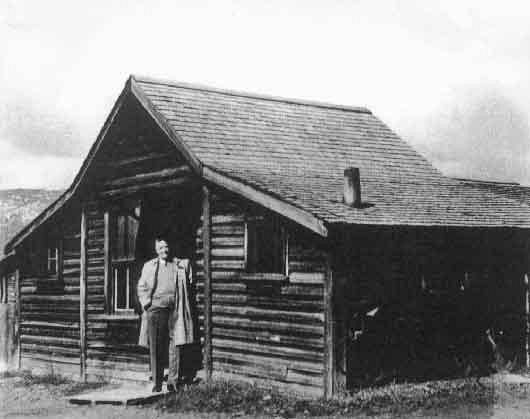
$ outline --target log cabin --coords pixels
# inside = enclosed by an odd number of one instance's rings
[[[65,193],[8,242],[4,250],[11,260],[1,275],[11,284],[17,305],[18,350],[20,368],[45,368],[85,379],[146,380],[148,376],[148,353],[137,345],[139,321],[135,291],[139,268],[153,255],[154,236],[165,234],[176,255],[193,260],[193,302],[197,325],[197,344],[189,348],[187,365],[194,365],[208,381],[213,375],[239,379],[327,398],[354,384],[359,365],[367,354],[351,343],[364,331],[352,320],[366,301],[377,304],[413,302],[425,290],[459,293],[464,280],[483,291],[485,307],[510,305],[518,314],[524,312],[524,277],[528,270],[530,206],[487,190],[477,190],[442,174],[366,108],[266,96],[203,86],[130,76],[77,175]],[[523,332],[516,344],[523,352]],[[394,342],[384,343],[392,351]]]

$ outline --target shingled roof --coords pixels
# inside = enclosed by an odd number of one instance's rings
[[[122,104],[132,94],[147,111],[189,162],[196,173],[207,181],[216,182],[239,193],[259,198],[258,202],[278,212],[288,211],[291,216],[320,234],[327,235],[327,224],[356,224],[381,225],[530,228],[530,202],[511,198],[484,187],[474,187],[443,175],[366,108],[345,106],[258,95],[189,84],[131,76],[72,184],[62,196],[6,244],[5,252],[10,251],[74,197],[97,151]],[[342,204],[343,171],[349,167],[360,167],[363,204],[359,209]]]
[[[525,186],[518,183],[510,182],[503,182],[458,178],[454,178],[459,181],[465,188],[488,192],[526,205],[530,205],[530,186]]]
[[[493,196],[490,191],[467,188],[456,180],[444,176],[367,109],[255,95],[200,86],[135,77],[134,81],[152,106],[203,165],[287,202],[316,216],[327,223],[391,225],[504,227],[530,227],[530,208],[503,197]],[[342,203],[343,170],[349,166],[360,167],[364,207],[353,208]]]

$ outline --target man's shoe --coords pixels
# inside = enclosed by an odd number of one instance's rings
[[[154,387],[153,385],[152,391],[153,393],[157,393],[162,391],[161,385],[155,385]]]
[[[167,391],[171,393],[175,393],[176,391],[176,386],[173,384],[167,384]]]

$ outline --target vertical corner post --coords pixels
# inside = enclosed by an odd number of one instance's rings
[[[211,283],[211,192],[208,186],[203,186],[202,220],[203,250],[204,293],[204,365],[206,378],[207,382],[211,382],[212,374],[212,330]]]
[[[107,315],[111,312],[112,303],[111,282],[112,284],[111,272],[112,274],[111,263],[111,257],[110,250],[111,246],[110,239],[110,214],[107,208],[104,213],[104,310]]]
[[[87,341],[86,333],[87,327],[87,261],[87,235],[88,235],[86,207],[83,206],[81,214],[81,227],[80,260],[80,316],[79,320],[80,334],[80,377],[83,382],[86,381],[86,363],[87,355],[86,357]]]
[[[525,332],[524,337],[525,349],[524,354],[525,352],[525,364],[528,369],[530,366],[530,286],[528,278],[528,272],[524,276],[525,305]]]
[[[15,271],[15,297],[16,301],[15,308],[15,335],[17,352],[16,355],[16,369],[19,370],[21,369],[21,359],[22,355],[21,342],[21,283],[21,273],[20,268],[17,267]]]
[[[324,344],[324,397],[327,399],[331,398],[334,394],[335,376],[335,363],[334,359],[335,349],[335,320],[334,315],[335,311],[334,302],[334,282],[332,266],[332,259],[329,250],[326,259],[326,276],[324,286]]]

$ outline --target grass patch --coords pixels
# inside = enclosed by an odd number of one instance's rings
[[[237,415],[267,415],[286,417],[340,415],[394,413],[406,413],[420,408],[427,409],[437,409],[464,403],[468,404],[489,405],[498,399],[494,383],[480,384],[473,380],[453,380],[451,381],[436,381],[424,383],[409,383],[393,384],[381,387],[362,389],[348,396],[333,400],[315,399],[304,399],[288,393],[271,390],[265,390],[249,384],[221,381],[215,381],[211,384],[201,383],[179,389],[174,397],[170,396],[156,404],[157,408],[170,412],[199,412],[203,413],[218,412]],[[524,394],[528,394],[528,386],[525,386]]]
[[[61,375],[52,373],[40,374],[34,374],[30,371],[24,370],[13,372],[3,373],[0,378],[12,378],[14,379],[11,385],[15,387],[23,387],[27,388],[33,386],[41,387],[58,396],[70,395],[85,391],[96,389],[108,384],[105,382],[89,382],[83,383]]]

